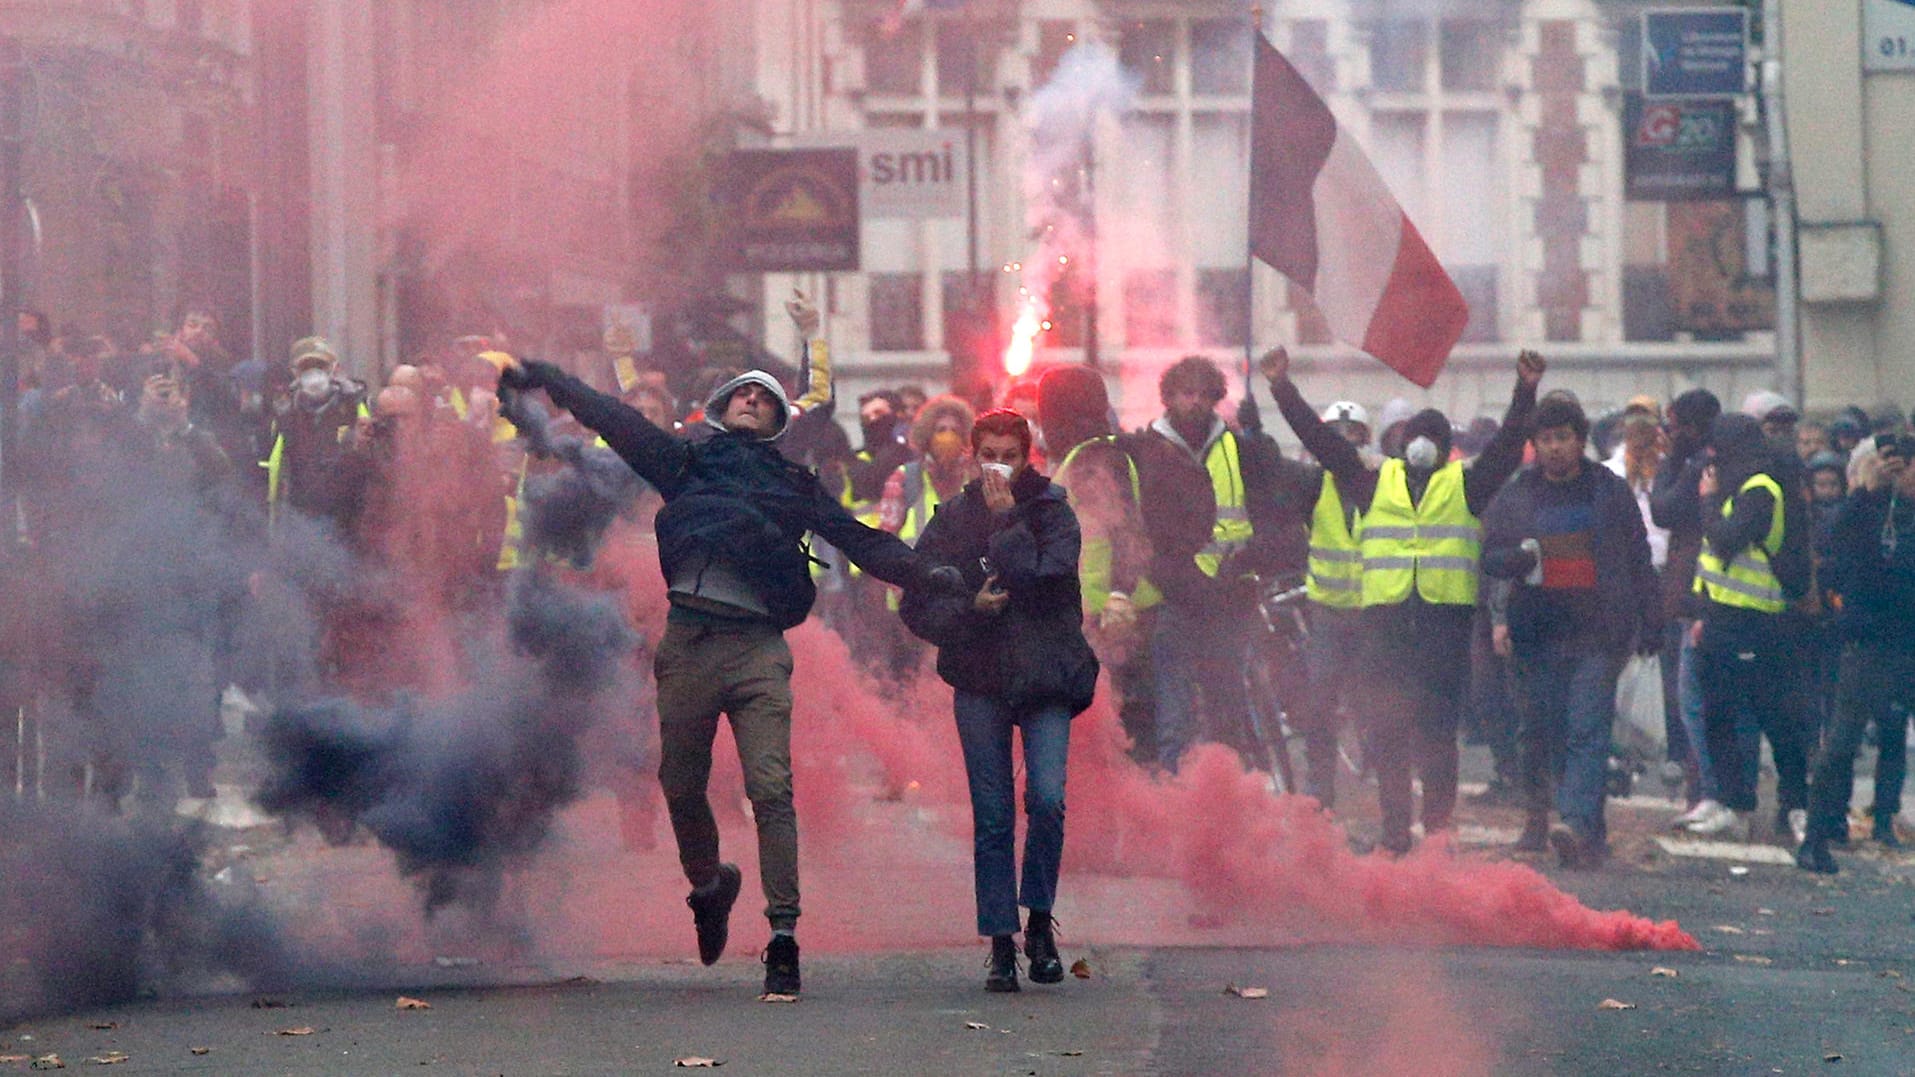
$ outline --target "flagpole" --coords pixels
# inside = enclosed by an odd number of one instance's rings
[[[1252,380],[1255,314],[1255,259],[1250,236],[1251,222],[1254,218],[1254,185],[1251,181],[1255,140],[1255,73],[1258,42],[1261,36],[1263,11],[1259,5],[1250,9],[1251,46],[1249,50],[1251,62],[1251,92],[1252,108],[1246,119],[1246,173],[1245,266],[1243,330],[1243,366],[1244,400],[1254,401]]]

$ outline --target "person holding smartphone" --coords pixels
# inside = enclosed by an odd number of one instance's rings
[[[954,688],[955,719],[966,767],[974,819],[974,864],[978,932],[993,941],[986,990],[1019,991],[1017,953],[1018,905],[1028,908],[1024,945],[1033,983],[1058,983],[1064,976],[1052,922],[1063,840],[1065,775],[1071,719],[1090,704],[1100,667],[1082,631],[1079,567],[1081,531],[1064,489],[1030,466],[1032,435],[1028,421],[1014,410],[997,409],[978,418],[970,439],[980,475],[938,510],[918,541],[917,551],[935,563],[954,566],[964,574],[968,594],[906,590],[900,612],[909,629],[938,648],[937,673]],[[1026,776],[1027,834],[1020,881],[1015,852],[1014,728],[1021,730]]]

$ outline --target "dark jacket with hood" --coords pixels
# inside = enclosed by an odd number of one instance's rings
[[[1741,493],[1741,486],[1755,475],[1765,474],[1776,480],[1783,492],[1784,537],[1779,551],[1771,556],[1771,566],[1789,600],[1799,599],[1809,590],[1812,574],[1806,494],[1802,488],[1799,460],[1769,444],[1757,419],[1733,412],[1716,418],[1710,434],[1719,492],[1702,500],[1700,522],[1708,550],[1725,562],[1766,539],[1772,524],[1775,499],[1766,489],[1756,488]],[[1753,610],[1710,602],[1704,597],[1700,608],[1707,623],[1702,644],[1720,650],[1774,641],[1781,618]],[[1733,498],[1731,515],[1723,516],[1723,505]]]
[[[900,612],[909,630],[938,647],[937,671],[954,688],[1026,706],[1063,703],[1075,715],[1091,703],[1099,666],[1083,634],[1079,578],[1080,530],[1063,488],[1029,468],[1013,480],[1014,509],[996,515],[985,504],[978,481],[972,480],[956,498],[942,504],[919,539],[917,550],[937,562],[957,566],[967,586],[963,594],[925,590],[905,593]],[[996,615],[975,611],[972,600],[987,576],[980,558],[988,558],[1010,600]]]
[[[822,486],[814,473],[784,458],[773,445],[790,415],[782,388],[769,374],[753,371],[720,386],[706,404],[707,424],[717,429],[710,437],[696,443],[659,429],[634,408],[547,363],[529,361],[501,376],[502,390],[545,389],[553,401],[599,435],[641,477],[658,490],[665,502],[655,521],[661,565],[674,609],[706,615],[733,616],[735,592],[708,602],[704,584],[721,580],[744,585],[752,604],[763,604],[764,613],[740,608],[736,616],[769,621],[782,631],[803,622],[816,598],[805,534],[813,531],[875,577],[911,589],[929,584],[930,564],[894,536],[858,522]],[[758,438],[724,430],[718,419],[733,392],[748,383],[765,387],[783,406],[776,432]]]
[[[1609,652],[1623,655],[1633,642],[1650,648],[1661,644],[1662,602],[1638,502],[1626,481],[1606,468],[1585,459],[1581,473],[1571,484],[1586,484],[1593,515],[1590,532],[1596,579],[1595,601],[1590,607],[1594,623],[1575,626],[1548,624],[1551,607],[1544,592],[1521,581],[1536,565],[1536,556],[1520,546],[1522,540],[1539,536],[1538,521],[1550,490],[1551,481],[1538,466],[1527,467],[1497,494],[1483,519],[1485,530],[1481,568],[1486,576],[1514,581],[1508,603],[1507,621],[1514,644],[1520,649],[1553,633],[1586,632]]]

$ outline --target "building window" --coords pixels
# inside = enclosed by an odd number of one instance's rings
[[[1040,20],[1038,24],[1038,50],[1032,61],[1031,80],[1032,87],[1039,87],[1047,83],[1061,61],[1063,55],[1078,42],[1074,22],[1067,20]]]
[[[1126,344],[1133,348],[1169,348],[1178,344],[1176,273],[1174,269],[1160,269],[1135,269],[1125,274],[1123,291]]]
[[[936,52],[936,70],[939,95],[947,97],[963,96],[968,92],[986,93],[995,84],[996,49],[981,52],[979,47],[981,34],[979,27],[963,21],[940,21],[935,30]]]
[[[1502,24],[1484,19],[1394,19],[1375,24],[1371,40],[1372,76],[1377,88],[1391,94],[1372,115],[1368,149],[1380,174],[1449,272],[1472,309],[1463,341],[1486,344],[1499,339],[1501,268],[1506,259],[1509,211],[1501,165],[1503,104],[1496,92],[1506,38]]]
[[[1375,89],[1393,92],[1421,92],[1425,87],[1427,59],[1427,23],[1421,20],[1394,19],[1377,22],[1371,30],[1370,52],[1372,85]]]
[[[1206,347],[1241,347],[1245,341],[1247,302],[1247,274],[1244,268],[1224,269],[1210,268],[1197,270],[1196,314],[1198,323],[1198,343]]]
[[[1234,95],[1248,94],[1250,87],[1251,29],[1246,20],[1240,19],[1197,19],[1190,23],[1190,72],[1192,93],[1199,94]]]
[[[923,274],[906,272],[868,272],[870,345],[872,351],[917,351],[924,349],[922,293]]]
[[[910,26],[889,34],[874,28],[864,47],[866,90],[871,93],[892,95],[919,96],[922,92],[922,37],[917,27]]]
[[[1130,20],[1123,25],[1119,49],[1121,67],[1138,77],[1141,93],[1163,95],[1172,93],[1175,87],[1174,70],[1178,24],[1172,19]]]

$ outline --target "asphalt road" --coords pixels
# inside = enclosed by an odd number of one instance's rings
[[[805,1000],[795,1006],[758,1003],[755,955],[734,952],[712,970],[681,962],[597,966],[577,979],[499,986],[484,983],[528,974],[480,967],[397,969],[392,982],[335,992],[158,999],[35,1021],[0,1032],[4,1055],[59,1055],[71,1069],[123,1052],[114,1072],[238,1074],[613,1074],[675,1071],[678,1058],[714,1058],[730,1074],[1758,1074],[1915,1072],[1915,933],[1905,867],[1850,858],[1848,871],[1830,882],[1783,867],[1671,858],[1560,878],[1588,902],[1680,918],[1708,949],[1699,955],[1471,949],[1425,951],[1351,946],[1283,948],[1065,948],[1090,964],[1091,978],[999,997],[982,992],[982,948],[807,959]],[[426,1000],[430,1010],[399,1010],[400,995]],[[1228,993],[1228,987],[1268,989],[1264,999]]]

